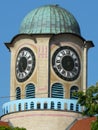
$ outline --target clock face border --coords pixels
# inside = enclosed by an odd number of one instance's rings
[[[16,59],[16,63],[15,68],[16,78],[19,82],[23,82],[27,80],[28,78],[29,80],[29,78],[32,74],[34,70],[35,66],[35,56],[33,51],[28,47],[24,47],[20,49],[17,55]]]
[[[56,49],[57,50],[53,53],[52,60],[52,67],[54,71],[57,75],[57,76],[66,81],[72,81],[76,80],[79,76],[81,68],[80,59],[78,53],[77,54],[76,50],[69,46],[61,46],[60,48]],[[65,58],[67,62],[69,62],[70,67],[69,65],[68,67],[68,63],[66,63],[65,67],[64,64],[62,66],[62,62],[65,63]],[[67,71],[66,69],[67,66]],[[60,56],[61,54],[61,58]]]

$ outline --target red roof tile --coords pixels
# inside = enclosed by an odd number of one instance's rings
[[[0,126],[9,126],[8,122],[6,122],[0,121]]]
[[[96,120],[96,117],[91,117],[87,118],[84,118],[80,120],[79,120],[72,126],[70,130],[92,130],[90,129],[91,123],[91,122]]]

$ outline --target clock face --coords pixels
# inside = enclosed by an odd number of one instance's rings
[[[27,80],[31,75],[32,74],[35,67],[35,56],[32,50],[26,47],[25,47],[21,49],[18,54],[16,60],[16,77],[19,82],[22,82]]]
[[[66,46],[65,46],[58,48],[54,53],[52,59],[52,65],[55,72],[58,76],[64,80],[71,81],[75,80],[79,76],[80,70],[80,62],[79,57],[75,50],[73,48]]]

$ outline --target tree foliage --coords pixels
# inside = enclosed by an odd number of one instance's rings
[[[81,91],[75,94],[76,95],[78,96],[78,104],[81,104],[79,105],[84,106],[85,109],[83,111],[83,115],[92,116],[98,114],[98,84],[95,85],[97,86],[92,86],[87,89],[86,92]]]
[[[92,122],[91,125],[91,130],[98,130],[98,118],[97,116],[97,120]]]
[[[9,127],[11,126],[7,127],[9,126],[0,126],[0,130],[26,130],[25,128],[13,127]]]
[[[79,104],[84,107],[83,112],[82,111],[83,115],[90,116],[96,116],[96,121],[93,121],[91,124],[91,130],[98,130],[98,84],[97,82],[96,86],[92,86],[87,89],[86,92],[81,91],[74,94],[77,96],[78,96],[78,104]]]

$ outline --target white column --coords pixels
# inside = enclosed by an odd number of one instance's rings
[[[87,87],[87,51],[88,49],[86,44],[86,42],[84,46],[83,59],[83,92],[85,92]]]

